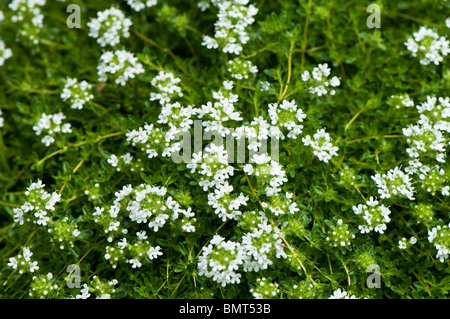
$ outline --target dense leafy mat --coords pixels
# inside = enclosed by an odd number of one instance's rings
[[[191,1],[171,0],[77,1],[13,0],[0,3],[0,298],[445,298],[450,288],[449,248],[450,169],[447,157],[450,133],[449,64],[449,2],[427,0],[405,1],[377,1],[368,10],[369,2],[336,0],[231,0]]]

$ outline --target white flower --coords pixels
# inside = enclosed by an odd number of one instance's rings
[[[123,37],[128,38],[130,34],[129,32],[129,28],[132,24],[131,20],[125,17],[122,11],[114,7],[108,9],[97,13],[97,17],[90,20],[87,24],[89,28],[89,36],[96,38],[98,43],[103,47],[108,45],[113,46],[117,45],[120,41],[120,38]]]
[[[108,76],[115,78],[115,83],[124,86],[129,78],[134,78],[138,74],[144,73],[144,69],[141,63],[139,63],[137,58],[131,53],[127,51],[123,50],[118,50],[113,52],[111,51],[104,52],[100,58],[100,62],[97,68],[98,71],[99,81],[104,82],[108,80]]]
[[[414,200],[414,194],[415,190],[412,184],[411,178],[409,174],[406,174],[397,167],[390,170],[385,174],[377,174],[371,177],[375,182],[378,188],[378,192],[381,198],[390,198],[394,195],[395,196],[402,196],[406,197],[410,200]]]
[[[253,65],[251,61],[240,59],[242,58],[236,58],[234,59],[229,61],[228,64],[228,70],[231,74],[232,77],[239,80],[244,79],[248,79],[250,74],[256,74],[258,71],[257,66]]]
[[[79,82],[78,80],[73,78],[67,78],[66,83],[61,94],[62,101],[69,101],[71,105],[71,108],[76,109],[82,109],[85,103],[93,99],[94,96],[90,92],[93,86],[84,80]]]
[[[147,252],[148,258],[152,260],[157,258],[163,254],[160,250],[161,250],[161,247],[157,246],[155,247],[150,247],[150,248]]]
[[[354,295],[348,296],[348,292],[340,288],[339,288],[333,292],[333,294],[328,298],[331,299],[357,299]]]
[[[156,5],[157,4],[157,0],[125,0],[130,7],[134,10],[138,12],[142,10],[147,7],[151,7]]]
[[[304,81],[308,81],[310,78],[310,73],[308,71],[304,71],[301,75],[302,80]]]
[[[1,39],[0,41],[0,66],[2,66],[6,60],[12,57],[12,50],[8,48],[6,48],[5,44]]]
[[[183,95],[181,89],[178,85],[181,81],[180,79],[175,77],[173,73],[163,72],[165,71],[160,71],[157,76],[154,77],[151,82],[152,86],[156,88],[160,92],[156,93],[152,92],[150,95],[150,101],[159,100],[160,104],[164,105],[170,101],[172,97],[182,97]]]
[[[224,53],[230,53],[238,55],[243,49],[242,45],[246,43],[250,39],[246,31],[246,27],[254,22],[254,17],[259,10],[252,4],[248,5],[248,0],[241,1],[215,1],[211,3],[218,7],[218,19],[215,24],[215,31],[214,38],[207,35],[203,36],[203,45],[210,49],[216,49],[220,46]],[[207,6],[205,1],[201,1],[199,5],[202,10],[206,10]]]
[[[8,266],[14,268],[12,269],[16,269],[18,265],[18,263],[15,257],[10,257],[9,259],[9,263],[7,264]]]
[[[443,61],[443,57],[447,56],[448,52],[450,52],[450,42],[444,37],[440,37],[437,33],[430,29],[424,26],[422,26],[417,32],[413,33],[413,37],[408,38],[404,44],[413,57],[420,57],[420,64],[425,65],[432,63],[438,65]]]
[[[268,104],[268,111],[271,121],[272,126],[281,128],[281,131],[272,130],[268,131],[272,138],[278,138],[285,139],[283,131],[287,129],[287,137],[289,138],[296,139],[298,135],[302,134],[303,125],[299,124],[306,118],[306,115],[301,108],[299,108],[294,100],[291,101],[283,100],[281,104],[274,103]]]
[[[330,81],[330,85],[334,87],[336,87],[340,85],[340,81],[338,77],[334,76]]]
[[[40,135],[44,132],[47,134],[40,141],[47,146],[48,146],[55,142],[56,133],[62,133],[64,134],[72,132],[70,123],[62,123],[66,116],[61,112],[57,113],[48,115],[44,113],[42,115],[38,122],[33,126],[33,130],[36,132],[36,135]]]
[[[79,294],[74,297],[77,299],[86,299],[90,297],[89,288],[87,285],[88,284],[83,284],[83,288],[81,289]]]
[[[112,154],[108,160],[107,161],[111,166],[116,167],[117,167],[118,163],[118,159],[116,155]]]
[[[352,207],[353,212],[361,217],[362,224],[358,226],[361,234],[369,233],[373,230],[378,233],[383,234],[387,228],[386,223],[391,222],[389,217],[390,213],[390,209],[382,204],[379,204],[377,200],[372,197],[370,197],[365,204],[361,204]]]
[[[207,49],[217,49],[218,47],[219,46],[217,41],[213,38],[209,36],[205,35],[204,34],[202,45],[207,47]]]
[[[210,5],[209,1],[201,1],[197,3],[197,5],[200,9],[203,12],[207,10],[210,6]]]
[[[301,75],[302,81],[309,83],[309,91],[310,93],[318,96],[322,96],[327,94],[327,93],[334,96],[335,92],[334,88],[329,90],[329,87],[336,87],[340,85],[340,79],[336,76],[332,77],[331,80],[327,80],[331,73],[331,69],[329,68],[327,63],[323,63],[325,64],[320,64],[312,70],[311,74],[306,69]]]
[[[198,269],[199,275],[209,277],[224,287],[228,284],[240,283],[241,275],[237,271],[243,262],[243,254],[239,243],[231,241],[225,241],[224,238],[219,235],[214,235],[208,246],[203,247],[202,253],[198,259]]]
[[[140,268],[142,265],[140,261],[136,259],[131,259],[127,261],[132,265],[132,268]]]
[[[317,130],[312,139],[310,135],[305,136],[302,140],[305,146],[309,146],[313,148],[313,152],[320,160],[324,162],[328,162],[333,156],[337,156],[337,152],[339,148],[331,143],[331,138],[329,134],[325,132],[324,128]]]
[[[35,45],[39,43],[39,34],[43,26],[43,22],[44,16],[41,11],[41,7],[46,4],[46,0],[12,0],[8,5],[11,10],[14,11],[14,15],[10,18],[13,23],[23,24],[24,21],[31,22],[33,28],[29,28],[19,29],[16,33],[21,36],[25,36],[31,43]]]
[[[446,196],[450,196],[450,186],[444,186],[446,187],[442,188],[441,193],[442,191],[442,195]]]

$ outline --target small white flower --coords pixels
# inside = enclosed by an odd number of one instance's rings
[[[6,48],[5,44],[1,39],[0,42],[0,66],[4,65],[4,63],[7,59],[11,58],[13,54],[12,55],[12,50],[8,48]]]
[[[310,73],[308,71],[304,71],[301,75],[302,80],[304,81],[308,81],[310,78]]]
[[[118,161],[119,161],[117,156],[113,154],[112,154],[108,160],[107,161],[111,166],[116,167],[117,167],[118,163]]]
[[[152,260],[157,258],[163,254],[160,250],[161,250],[161,247],[157,246],[155,247],[150,247],[150,248],[147,252],[148,258]]]

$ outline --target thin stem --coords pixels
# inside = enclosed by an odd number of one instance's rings
[[[307,36],[309,21],[311,10],[312,0],[309,0],[308,5],[305,22],[304,31],[304,35],[303,33],[304,38],[302,44],[301,64],[301,72],[305,71],[304,70],[305,58],[305,53],[308,43]]]

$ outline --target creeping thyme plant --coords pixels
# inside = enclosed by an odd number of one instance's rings
[[[380,27],[371,28],[367,2],[339,0],[189,0],[106,0],[96,1],[4,0],[0,4],[0,298],[277,298],[344,298],[446,298],[450,289],[450,69],[450,2],[429,0],[403,1],[373,1],[379,8]],[[379,285],[373,287],[374,276],[379,276]]]

